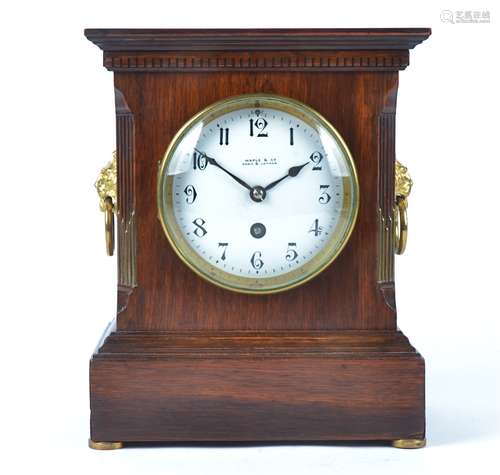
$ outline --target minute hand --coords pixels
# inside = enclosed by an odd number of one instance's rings
[[[253,188],[244,181],[223,167],[213,158],[208,156],[203,152],[200,151],[196,149],[197,152],[206,157],[206,158],[210,164],[222,170],[227,174],[230,176],[237,182],[244,187],[249,190],[253,190],[251,189]]]
[[[267,185],[263,190],[268,191],[285,179],[289,177],[296,177],[299,173],[309,162],[304,163],[304,164],[292,167],[289,169],[287,174],[279,179],[274,181]]]

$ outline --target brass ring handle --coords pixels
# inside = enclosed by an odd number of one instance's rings
[[[408,203],[407,199],[410,194],[413,183],[408,172],[408,169],[398,161],[395,162],[395,199],[393,223],[394,227],[394,252],[399,255],[403,254],[406,248],[408,236],[408,217],[407,213]]]
[[[105,226],[105,232],[106,250],[108,256],[112,256],[114,253],[115,238],[114,219],[114,207],[112,199],[108,196],[105,200],[105,208],[104,212]]]
[[[394,223],[395,249],[395,253],[399,255],[403,254],[406,248],[408,233],[407,201],[408,200],[404,199],[398,199],[394,208]]]
[[[111,161],[107,166],[102,169],[95,184],[99,197],[100,210],[104,212],[106,250],[108,255],[111,256],[114,254],[115,238],[115,220],[114,222],[115,205],[117,197],[117,175],[116,152],[115,152]]]

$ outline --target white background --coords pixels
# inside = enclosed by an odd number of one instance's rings
[[[500,426],[499,407],[499,223],[498,204],[499,159],[499,77],[500,17],[494,1],[428,2],[238,1],[86,1],[75,2],[36,1],[3,2],[0,17],[0,114],[1,128],[0,197],[1,223],[0,240],[1,408],[1,446],[0,469],[2,473],[106,473],[331,474],[499,473]],[[102,67],[102,52],[83,37],[84,27],[433,27],[431,38],[411,52],[411,65],[400,74],[397,125],[397,155],[410,169],[415,184],[410,201],[410,238],[407,253],[396,260],[399,324],[427,360],[428,448],[414,452],[383,447],[323,446],[274,446],[270,447],[126,449],[109,453],[88,450],[88,360],[95,344],[115,309],[116,262],[104,255],[103,223],[93,184],[99,170],[108,160],[115,144],[112,74]],[[490,10],[491,24],[445,24],[440,19],[441,10]]]

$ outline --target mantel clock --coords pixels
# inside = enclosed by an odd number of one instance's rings
[[[111,163],[103,169],[96,184],[105,218],[106,248],[113,255],[116,235],[118,264],[117,315],[102,337],[90,363],[91,448],[118,448],[129,442],[232,442],[370,440],[390,441],[395,447],[414,448],[425,445],[424,360],[397,327],[393,255],[403,253],[407,237],[407,199],[412,185],[406,169],[395,159],[395,119],[398,72],[409,64],[409,50],[431,35],[426,29],[234,30],[85,30],[86,37],[104,50],[104,66],[114,73],[117,134],[117,151]]]

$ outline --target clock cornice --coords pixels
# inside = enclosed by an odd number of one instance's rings
[[[345,29],[340,29],[172,29],[85,29],[85,36],[105,52],[115,51],[157,51],[292,51],[387,50],[410,50],[429,37],[432,31],[428,28],[389,28]]]
[[[85,30],[86,37],[104,51],[104,65],[108,70],[116,72],[211,72],[227,70],[244,71],[396,71],[403,70],[409,65],[409,50],[430,36],[430,29],[325,29],[315,30],[259,29],[188,30],[92,29]]]

